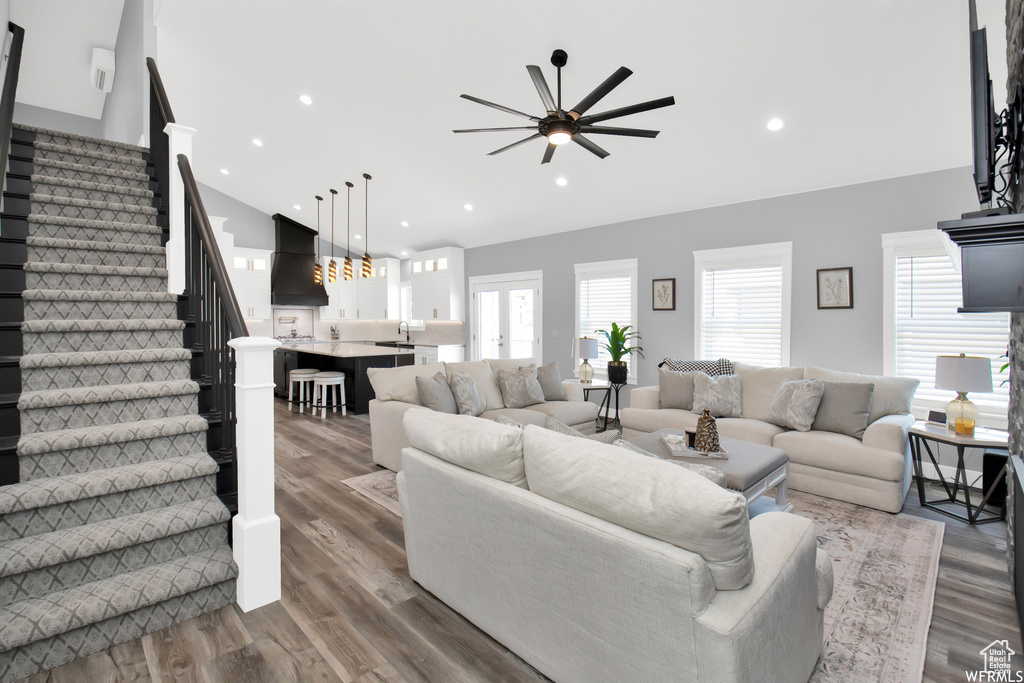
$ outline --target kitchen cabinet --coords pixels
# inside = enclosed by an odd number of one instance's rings
[[[325,276],[324,286],[329,296],[329,305],[320,307],[321,320],[344,320],[357,319],[356,282],[343,280],[343,257],[334,259],[338,262],[338,279],[333,283],[328,282],[326,277],[330,257],[324,257],[321,262]]]
[[[271,251],[235,247],[229,265],[229,274],[243,318],[266,319],[272,318],[271,305]]]
[[[279,348],[274,350],[274,361],[273,370],[275,389],[277,395],[286,397],[288,393],[288,380],[290,371],[298,369],[298,352],[294,350],[288,350]]]
[[[465,360],[465,346],[459,345],[423,346],[418,345],[414,347],[414,357],[416,365],[425,365],[440,362],[461,362]]]
[[[329,305],[321,308],[321,319],[364,320],[398,320],[400,315],[400,268],[398,259],[388,258],[374,259],[370,278],[362,278],[359,260],[353,263],[355,279],[345,282],[341,276],[341,264],[339,260],[339,279],[334,283],[324,283],[330,299]],[[329,257],[323,261],[325,275]]]
[[[465,288],[464,267],[464,254],[462,248],[444,248],[416,253],[411,260],[411,278],[412,318],[419,321],[452,320],[465,320],[464,305]]]

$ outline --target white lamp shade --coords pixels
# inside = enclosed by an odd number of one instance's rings
[[[982,357],[952,356],[937,356],[936,361],[936,373],[935,388],[960,392],[993,393],[991,359]]]
[[[576,338],[576,356],[581,359],[594,359],[598,357],[599,351],[598,339],[586,338]]]

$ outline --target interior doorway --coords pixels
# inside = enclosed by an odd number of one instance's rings
[[[532,357],[541,362],[543,357],[542,338],[542,285],[543,275],[542,271],[522,272],[469,278],[470,297],[471,359],[476,360],[491,358],[523,358]]]

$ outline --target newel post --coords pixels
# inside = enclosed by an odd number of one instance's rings
[[[185,199],[183,182],[177,166],[177,156],[182,153],[192,162],[192,139],[197,130],[177,123],[167,123],[164,130],[168,137],[168,168],[160,171],[168,173],[168,211],[169,239],[166,245],[166,267],[168,271],[168,292],[178,294],[182,293],[186,286],[185,257],[185,232],[186,218],[184,213]]]
[[[280,518],[275,513],[274,458],[273,352],[281,343],[267,337],[240,337],[227,342],[236,352],[236,428],[239,513],[233,519],[233,554],[240,571],[237,583],[237,603],[245,612],[279,600],[281,596]]]

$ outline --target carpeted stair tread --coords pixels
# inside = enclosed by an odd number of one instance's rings
[[[0,497],[0,515],[4,515],[124,492],[216,474],[218,466],[208,453],[202,452],[190,455],[132,464],[119,467],[49,478],[37,479],[10,485],[4,488],[4,496]]]
[[[232,515],[216,496],[140,513],[0,543],[0,578],[6,577],[112,551],[228,521]]]
[[[32,354],[20,356],[20,367],[24,369],[50,367],[59,367],[151,362],[178,361],[187,361],[191,359],[191,351],[183,348],[168,348],[166,349],[143,349],[103,351]]]
[[[32,185],[50,185],[73,189],[78,189],[144,198],[152,198],[154,194],[151,190],[136,188],[113,184],[43,175],[34,173],[31,177]]]
[[[22,456],[37,455],[43,453],[94,447],[110,444],[144,440],[206,431],[209,427],[207,421],[199,415],[185,415],[138,421],[37,433],[20,435],[17,445],[17,455]]]
[[[28,224],[49,225],[57,225],[70,227],[107,230],[117,233],[131,232],[154,234],[160,234],[162,230],[158,225],[147,223],[134,223],[111,221],[64,216],[41,214],[30,214],[27,218]]]
[[[33,165],[37,170],[46,171],[43,175],[54,177],[53,169],[84,174],[102,175],[114,179],[139,182],[148,184],[150,177],[145,173],[141,172],[101,167],[53,159],[38,158],[33,160]]]
[[[123,142],[110,140],[50,129],[19,123],[15,123],[12,128],[34,133],[38,136],[44,136],[62,138],[81,141],[87,143],[99,146],[123,150],[134,153],[145,154],[149,152],[148,148]]]
[[[145,159],[139,154],[118,154],[97,150],[91,150],[86,148],[41,141],[36,141],[33,146],[36,152],[42,152],[45,159],[47,152],[59,155],[76,157],[81,160],[88,159],[95,159],[115,163],[126,166],[144,169],[146,164]]]
[[[26,272],[92,275],[114,275],[140,277],[156,277],[167,278],[167,268],[108,266],[88,264],[40,262],[26,262],[23,267]]]
[[[46,194],[39,194],[34,192],[29,195],[30,201],[37,204],[51,204],[101,210],[109,210],[114,212],[156,216],[158,211],[155,207],[143,205],[127,204],[97,200],[83,199]]]
[[[70,250],[107,251],[125,252],[149,255],[164,256],[167,250],[162,246],[120,242],[116,243],[84,240],[78,240],[32,236],[27,236],[26,245],[30,247],[52,248]]]
[[[118,319],[102,319],[98,320],[32,320],[21,323],[22,333],[37,333],[102,332],[131,331],[174,331],[184,329],[184,321],[173,319],[140,319],[136,320]]]
[[[230,547],[224,546],[81,586],[52,593],[42,597],[16,603],[0,611],[0,650],[5,651],[152,605],[236,578],[238,573]]]
[[[169,380],[169,381],[46,390],[29,392],[23,392],[18,404],[21,411],[34,410],[66,406],[119,401],[127,401],[194,394],[199,393],[199,385],[191,380]]]

